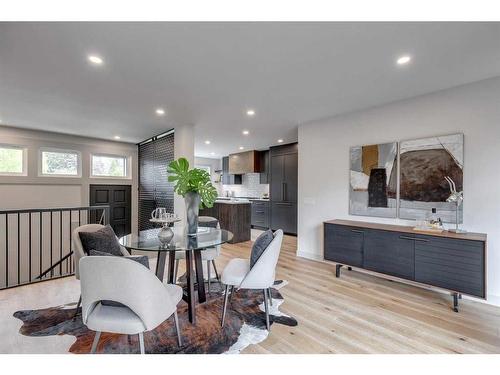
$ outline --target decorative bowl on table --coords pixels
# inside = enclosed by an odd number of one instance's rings
[[[174,235],[174,234],[171,228],[172,224],[181,220],[177,215],[173,214],[167,214],[157,218],[150,218],[150,222],[163,225],[158,233],[158,238],[160,242],[164,245],[170,242]]]

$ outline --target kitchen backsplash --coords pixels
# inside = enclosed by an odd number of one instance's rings
[[[222,185],[223,189],[223,195],[226,196],[226,192],[234,191],[234,196],[239,197],[260,197],[264,194],[269,192],[269,184],[260,184],[260,173],[248,173],[243,175],[241,185]]]

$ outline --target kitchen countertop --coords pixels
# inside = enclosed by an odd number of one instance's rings
[[[230,200],[228,199],[218,199],[214,202],[216,203],[227,204],[250,204],[251,202],[247,199]]]

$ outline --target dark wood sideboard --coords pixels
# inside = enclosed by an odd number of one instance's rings
[[[417,231],[407,226],[391,225],[344,220],[324,221],[324,259],[336,263],[336,277],[340,277],[341,266],[355,267],[430,287],[435,287],[449,291],[453,296],[453,309],[458,313],[458,300],[463,294],[486,299],[486,255],[487,235],[480,233],[472,233],[458,234],[450,232],[432,233]]]

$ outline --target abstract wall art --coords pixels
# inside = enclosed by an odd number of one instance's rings
[[[395,218],[397,214],[397,142],[381,144],[352,147],[350,148],[350,173],[349,214],[356,215]]]
[[[450,135],[404,141],[400,142],[400,164],[399,217],[403,219],[412,219],[421,220],[425,219],[427,214],[431,212],[432,208],[436,208],[438,214],[444,222],[455,223],[455,205],[446,201],[450,194],[450,185],[445,177],[449,177],[455,184],[457,192],[463,190],[463,153],[464,138],[462,133]],[[462,205],[459,214],[459,222],[462,222]]]

